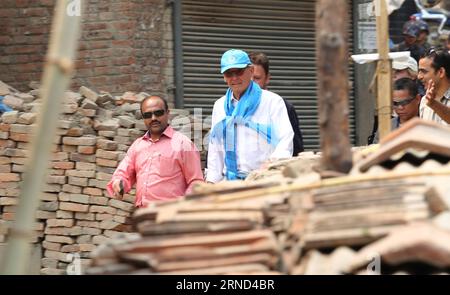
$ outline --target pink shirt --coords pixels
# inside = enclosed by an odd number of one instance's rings
[[[161,136],[159,140],[153,142],[147,132],[143,137],[137,139],[129,148],[126,156],[121,162],[116,170],[107,186],[108,193],[113,196],[112,182],[118,179],[122,179],[124,184],[124,191],[128,192],[136,182],[136,196],[135,205],[138,207],[146,206],[149,202],[157,200],[168,200],[183,196],[191,191],[193,184],[198,181],[203,181],[203,177],[201,169],[200,155],[194,144],[185,136],[178,132],[174,131],[172,127],[168,126]]]

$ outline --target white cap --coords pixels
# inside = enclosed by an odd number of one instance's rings
[[[392,68],[398,70],[410,69],[411,70],[415,73],[417,74],[418,72],[418,66],[417,62],[414,58],[410,57],[409,57],[407,61],[396,61],[394,60],[392,64]]]

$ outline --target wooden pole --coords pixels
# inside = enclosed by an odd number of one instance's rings
[[[347,41],[348,7],[347,1],[327,0],[318,0],[316,8],[316,41],[318,72],[318,96],[319,118],[321,147],[323,154],[322,163],[325,170],[331,170],[346,173],[352,168],[352,156],[350,147],[348,118],[349,114],[348,89],[348,48]]]
[[[376,17],[377,35],[377,41],[379,56],[379,60],[377,63],[377,95],[378,117],[378,129],[380,140],[389,134],[391,130],[391,116],[392,112],[391,107],[392,87],[391,66],[391,61],[389,58],[389,47],[388,42],[389,38],[388,25],[388,18],[387,5],[385,0],[374,0]]]
[[[81,23],[81,9],[74,7],[83,1],[57,0],[54,20],[52,26],[49,49],[43,75],[42,83],[43,87],[42,92],[43,103],[38,119],[37,130],[31,142],[31,156],[27,164],[15,221],[8,235],[8,242],[2,263],[2,274],[10,274],[15,275],[26,274],[31,252],[30,239],[34,233],[33,228],[35,220],[35,215],[39,202],[39,197],[45,183],[47,169],[52,143],[56,134],[56,128],[62,97],[69,84],[74,68],[74,60]]]

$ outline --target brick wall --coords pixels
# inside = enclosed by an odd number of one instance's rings
[[[77,71],[72,84],[72,90],[84,85],[99,91],[106,90],[114,94],[120,94],[126,91],[139,92],[143,91],[168,96],[170,101],[173,101],[173,69],[173,61],[171,29],[171,7],[167,5],[165,0],[85,0],[83,28],[76,65]],[[43,68],[43,62],[47,47],[55,0],[2,0],[0,11],[0,79],[21,91],[27,91],[29,81],[40,81]]]

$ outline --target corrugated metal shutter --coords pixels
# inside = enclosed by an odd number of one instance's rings
[[[237,48],[249,51],[255,50],[262,51],[268,55],[272,77],[269,88],[295,105],[303,134],[306,150],[316,150],[320,148],[318,123],[315,42],[315,1],[307,0],[294,1],[242,0],[215,1],[211,0],[198,0],[194,1],[182,0],[182,36],[184,79],[184,105],[186,109],[202,108],[203,115],[210,115],[214,102],[224,94],[227,87],[219,71],[221,54],[228,49]],[[351,91],[350,107],[351,141],[354,142],[354,107],[353,91]],[[350,75],[353,81],[353,70]]]

